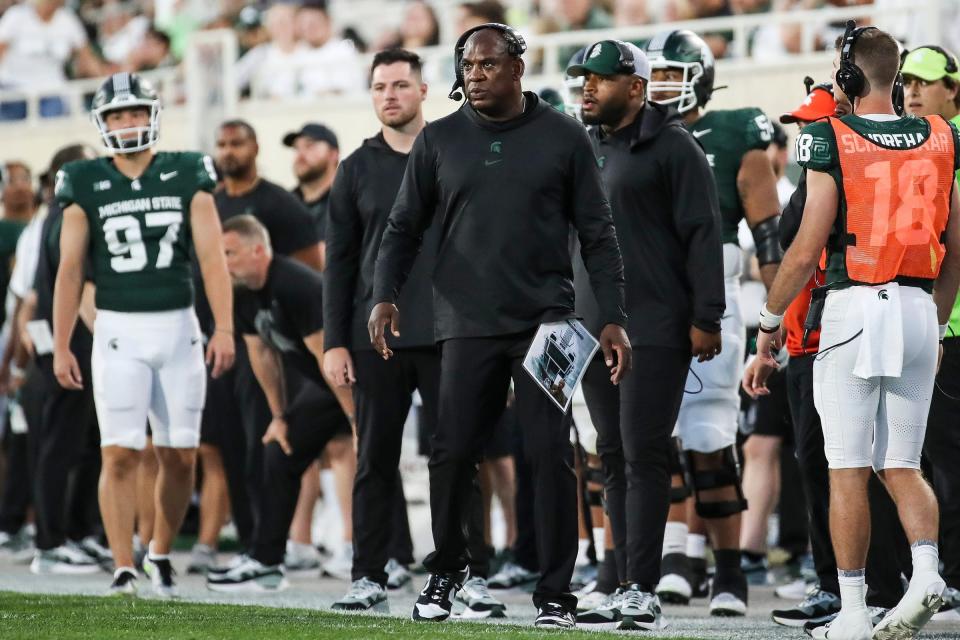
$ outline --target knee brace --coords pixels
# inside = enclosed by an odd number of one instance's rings
[[[590,507],[603,507],[604,485],[605,476],[602,468],[595,468],[587,465],[585,473],[587,496],[587,501]]]
[[[668,471],[671,477],[670,498],[671,504],[677,504],[685,502],[691,495],[689,475],[687,463],[679,439],[675,437],[671,439],[670,453],[668,465]],[[674,476],[679,476],[683,483],[679,486],[672,486],[672,480]]]
[[[735,446],[731,445],[722,450],[723,458],[722,465],[719,469],[701,470],[697,469],[692,452],[686,452],[695,498],[696,513],[702,518],[709,519],[723,518],[735,515],[747,509],[747,503],[741,487],[740,468],[736,453]],[[735,500],[712,501],[706,502],[701,500],[701,491],[733,486],[737,496]]]

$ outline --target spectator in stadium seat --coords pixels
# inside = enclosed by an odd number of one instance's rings
[[[647,0],[616,0],[613,4],[613,18],[616,26],[629,26],[647,24],[652,22]]]
[[[356,93],[363,90],[365,80],[359,55],[351,41],[335,37],[332,23],[327,10],[322,4],[309,3],[303,5],[297,10],[295,23],[297,37],[305,48],[300,76],[299,94],[309,96],[335,94]]]
[[[472,28],[487,23],[493,23],[506,24],[506,12],[504,6],[497,0],[481,0],[476,2],[465,2],[459,5],[455,21],[455,34],[463,33]]]
[[[238,61],[236,69],[238,84],[241,88],[249,88],[250,96],[258,98],[290,98],[297,95],[299,87],[299,72],[304,64],[304,57],[307,47],[304,43],[298,41],[295,28],[296,6],[289,4],[275,4],[265,14],[265,29],[269,36],[269,41],[250,50]]]
[[[572,31],[607,28],[614,26],[613,17],[594,0],[551,0],[542,4],[541,15],[548,16],[544,30],[548,32],[557,31]],[[559,48],[558,59],[560,65],[565,65],[582,45],[572,45]]]
[[[97,41],[101,52],[107,62],[117,65],[122,64],[145,37],[151,26],[150,19],[143,14],[140,7],[131,2],[121,2],[117,0],[109,0],[99,11],[96,19],[97,33]]]
[[[137,72],[155,69],[172,64],[171,54],[171,41],[168,35],[152,26],[146,33],[140,43],[131,51],[123,65],[124,70],[131,72]]]
[[[40,115],[45,118],[63,115],[68,107],[56,93],[67,79],[64,70],[65,65],[72,61],[77,76],[94,76],[102,74],[102,63],[92,52],[83,25],[73,11],[63,5],[63,0],[38,0],[13,5],[0,18],[0,89],[31,90],[51,92],[40,99]],[[26,118],[26,101],[0,102],[0,121]]]
[[[438,45],[440,41],[440,28],[435,11],[430,4],[421,0],[417,0],[407,5],[401,25],[392,42],[383,48],[400,47],[406,49],[413,49]]]

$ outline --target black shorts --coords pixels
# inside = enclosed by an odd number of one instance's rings
[[[769,395],[761,396],[756,402],[755,409],[751,412],[753,419],[753,428],[750,434],[777,437],[783,438],[785,442],[793,442],[793,430],[787,391],[785,370],[782,369],[773,373],[768,381]]]

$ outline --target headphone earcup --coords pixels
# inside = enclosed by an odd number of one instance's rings
[[[842,62],[836,76],[837,85],[850,100],[859,97],[863,92],[865,83],[865,79],[861,70],[857,65]]]

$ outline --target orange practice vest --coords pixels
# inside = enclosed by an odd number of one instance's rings
[[[847,209],[844,245],[846,270],[849,280],[867,284],[881,284],[903,277],[934,280],[938,275],[945,251],[942,239],[949,215],[951,190],[954,180],[954,148],[952,131],[947,122],[939,116],[927,116],[930,132],[923,144],[910,149],[892,149],[880,146],[835,118],[830,118],[836,138]]]

